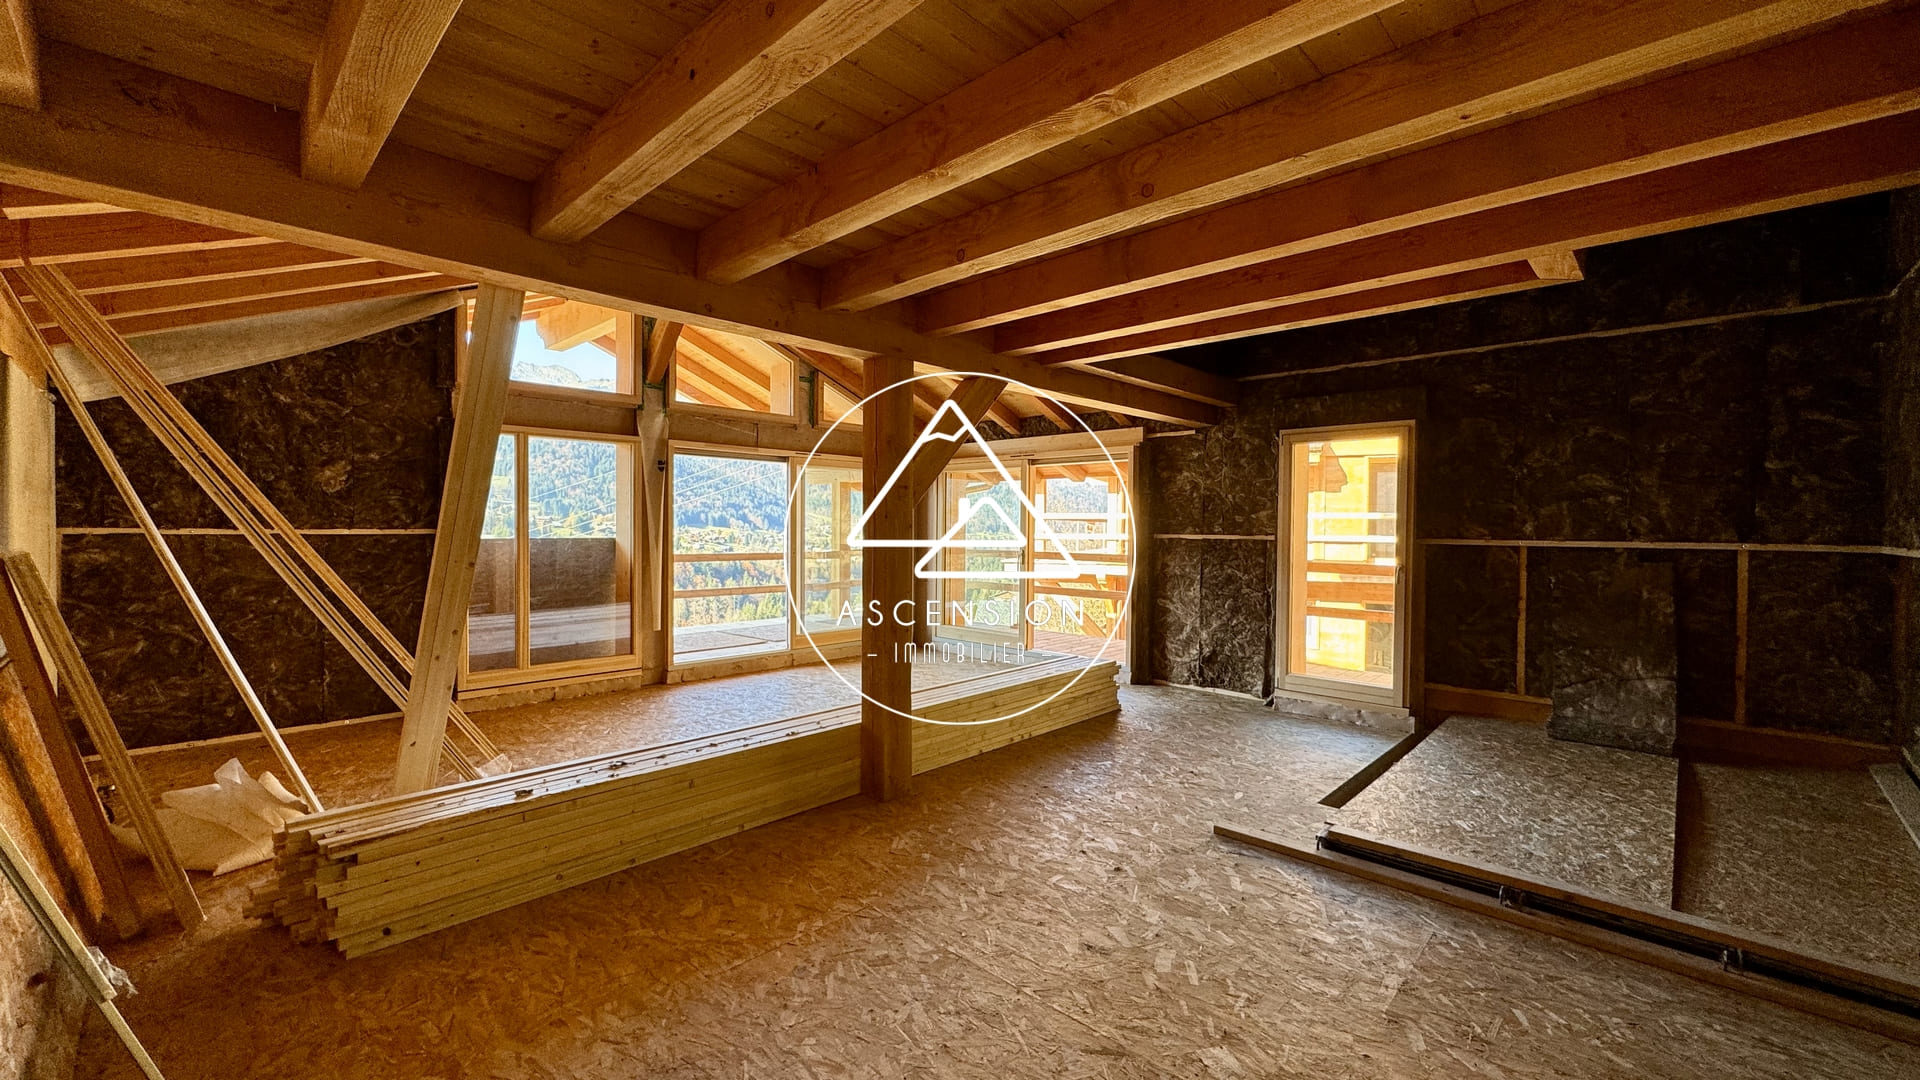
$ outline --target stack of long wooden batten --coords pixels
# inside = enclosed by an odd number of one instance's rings
[[[16,271],[78,349],[87,355],[150,430],[326,628],[395,704],[405,709],[413,658],[399,641],[189,413],[57,268],[29,265]],[[448,702],[450,721],[476,748],[481,763],[497,760],[501,752],[458,706]],[[476,778],[482,769],[449,739],[443,744],[447,758],[463,777]]]
[[[710,737],[591,757],[309,816],[291,823],[279,840],[276,881],[256,895],[251,914],[277,919],[303,941],[331,941],[348,956],[358,956],[860,792],[858,704],[772,721]],[[915,772],[922,772],[1118,709],[1116,664],[1072,658],[1004,669],[918,692],[915,714],[936,721],[982,720],[1025,711],[988,723],[915,723]]]

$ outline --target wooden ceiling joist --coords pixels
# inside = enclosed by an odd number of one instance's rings
[[[682,350],[675,365],[675,378],[680,388],[695,390],[701,403],[753,411],[765,411],[766,403],[715,371],[705,357],[691,352],[683,341]]]
[[[1069,347],[1042,354],[1048,362],[1092,366],[1117,378],[1126,378],[1129,370],[1143,370],[1145,362],[1162,359],[1151,354],[1160,351],[1480,298],[1561,283],[1560,279],[1543,279],[1528,260],[1517,261],[1258,311]]]
[[[32,0],[0,0],[0,105],[36,110],[40,104],[40,90],[38,52],[38,35],[32,9]]]
[[[1387,154],[1402,148],[1455,136],[1561,102],[1800,33],[1872,5],[1873,0],[1839,0],[1814,6],[1792,0],[1525,0],[1461,27],[1078,170],[834,265],[826,275],[821,302],[830,307],[861,309]]]
[[[170,311],[114,317],[109,320],[117,332],[127,337],[187,326],[199,325],[358,301],[405,296],[461,288],[474,283],[469,279],[434,274],[314,292],[304,292]],[[46,335],[50,344],[63,344],[66,339],[60,332],[49,330]]]
[[[18,267],[30,261],[46,264],[62,264],[91,259],[184,252],[264,244],[271,242],[261,236],[145,213],[118,213],[0,222],[0,267]]]
[[[94,307],[111,320],[140,315],[190,310],[247,301],[263,301],[279,297],[335,292],[383,283],[434,277],[433,273],[389,264],[362,262],[343,266],[296,270],[284,273],[243,278],[231,278],[187,284],[94,293],[89,298]],[[57,325],[37,304],[29,303],[27,309],[40,327]],[[329,297],[315,296],[316,305],[331,302]]]
[[[560,155],[536,187],[532,231],[542,238],[567,241],[582,239],[910,11],[921,0],[727,0],[666,54],[589,131]]]
[[[302,178],[287,153],[292,118],[268,104],[52,42],[41,56],[46,106],[41,111],[0,110],[0,180],[244,231],[256,237],[305,244],[426,269],[464,281],[483,280],[848,355],[892,354],[940,368],[1023,380],[1079,405],[1181,423],[1213,423],[1219,410],[1190,399],[1076,370],[1052,371],[1027,359],[1001,356],[967,337],[929,338],[888,312],[854,314],[827,310],[812,301],[818,283],[797,269],[727,286],[702,281],[691,271],[688,234],[628,213],[576,245],[539,240],[525,228],[530,184],[393,142],[357,194]]]
[[[1907,113],[1406,230],[1145,291],[1005,325],[995,331],[996,347],[1011,354],[1052,356],[1059,349],[1455,271],[1488,266],[1551,251],[1596,246],[1905,185],[1920,179],[1920,113]]]
[[[334,0],[309,81],[301,135],[301,170],[307,178],[348,188],[360,186],[458,10],[462,0]]]
[[[770,380],[766,372],[737,357],[726,344],[689,326],[682,333],[679,341],[677,363],[683,366],[691,364],[700,372],[703,381],[742,403],[741,407],[764,411],[769,408],[771,400]]]
[[[932,334],[971,330],[1546,195],[1913,109],[1920,99],[1920,13],[1909,8],[1351,170],[1181,220],[970,280],[918,298],[919,328]]]
[[[10,185],[0,185],[0,215],[12,220],[28,220],[50,217],[82,216],[122,212],[122,208],[96,202]]]
[[[802,173],[702,231],[699,272],[711,281],[734,282],[1256,61],[1374,14],[1398,0],[1120,0]]]
[[[569,302],[543,309],[535,315],[536,329],[546,349],[557,352],[566,350],[613,332],[620,317],[620,313],[594,305]]]
[[[67,277],[84,295],[133,288],[152,288],[278,274],[284,272],[371,262],[363,257],[342,255],[303,246],[276,242],[242,247],[207,249],[76,262],[64,266]]]

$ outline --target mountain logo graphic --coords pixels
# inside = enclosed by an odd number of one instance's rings
[[[977,571],[939,569],[939,556],[948,549],[1025,549],[1031,541],[1048,556],[1046,565],[1029,569],[995,569],[989,573],[994,578],[1068,580],[1082,576],[1081,566],[989,444],[954,401],[944,401],[854,525],[847,542],[851,548],[926,548],[925,554],[915,563],[915,576],[924,580],[957,579],[989,575]],[[1032,523],[1034,535],[1030,538],[996,497],[963,500],[963,509],[949,529],[938,539],[867,539],[864,532],[875,511],[912,470],[924,447],[937,442],[965,445],[968,439],[978,446],[1001,483],[996,490],[1012,492],[1021,516]],[[968,537],[969,525],[981,518],[997,519],[1007,535],[973,538]],[[942,419],[951,416],[956,430],[942,431]]]

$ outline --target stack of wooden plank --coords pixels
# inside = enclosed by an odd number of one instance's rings
[[[851,796],[859,791],[859,711],[856,705],[769,722],[711,737],[586,758],[308,816],[292,823],[278,840],[275,880],[257,894],[249,914],[281,921],[302,941],[331,941],[348,956],[359,956],[743,830]],[[917,773],[1117,710],[1116,664],[1069,658],[1007,668],[916,693],[915,712],[932,723],[914,724]]]

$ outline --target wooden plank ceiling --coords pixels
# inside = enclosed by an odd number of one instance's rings
[[[922,371],[973,371],[1020,379],[1088,410],[1206,424],[1235,399],[1232,387],[1161,354],[1188,345],[1576,280],[1584,247],[1920,181],[1920,12],[1910,0],[425,0],[118,0],[16,0],[0,33],[0,266],[59,261],[123,333],[488,280],[688,324],[679,356],[773,347],[853,386],[863,357],[900,354]],[[1036,399],[1014,396],[998,420],[1045,414]]]

